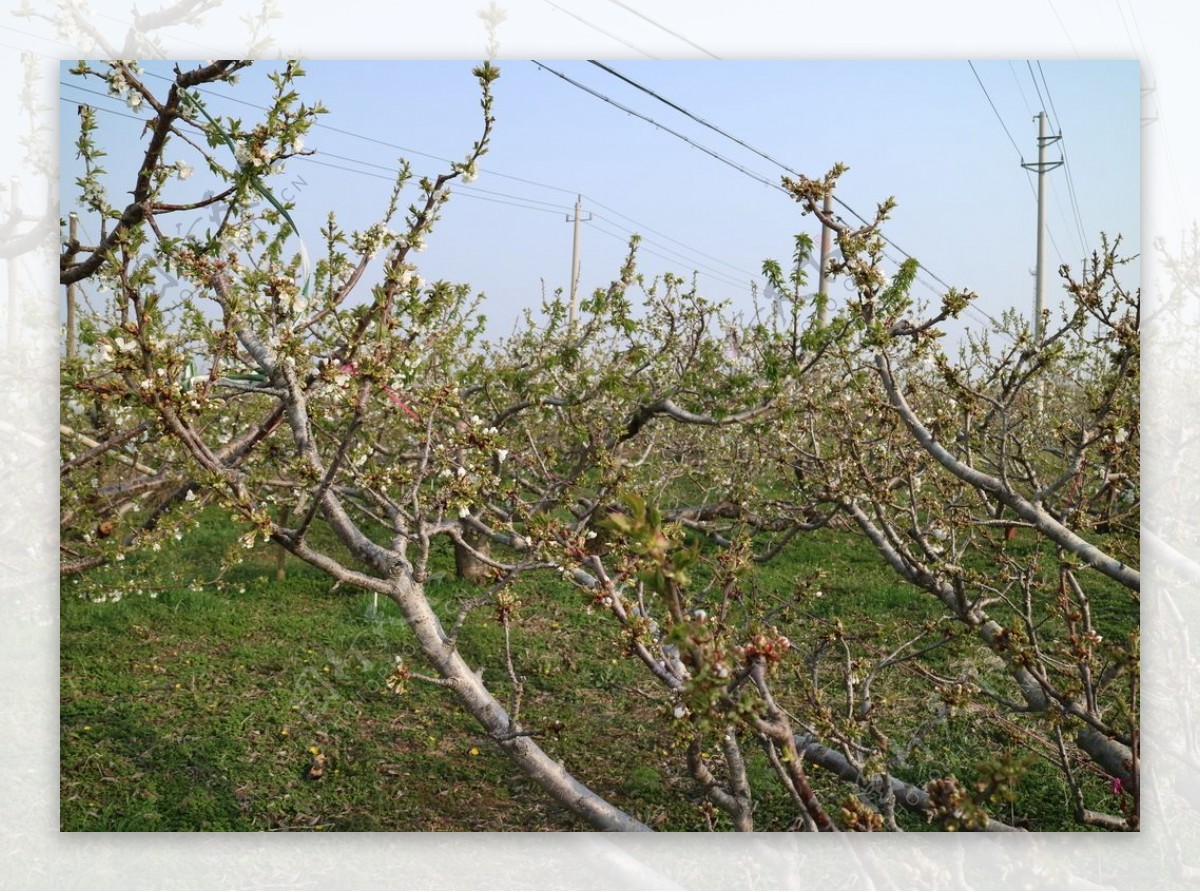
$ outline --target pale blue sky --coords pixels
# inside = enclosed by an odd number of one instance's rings
[[[979,311],[965,317],[972,324],[1013,306],[1027,313],[1032,303],[1037,203],[1021,162],[1036,159],[1034,114],[1044,105],[1063,132],[1079,220],[1063,168],[1048,174],[1048,304],[1057,303],[1055,268],[1062,260],[1077,268],[1083,253],[1098,244],[1098,232],[1122,233],[1131,254],[1139,249],[1139,71],[1134,61],[974,62],[996,112],[966,61],[943,62],[622,61],[610,66],[799,172],[818,176],[837,160],[850,165],[837,195],[863,216],[890,194],[899,204],[886,233],[899,248],[916,256],[928,270],[917,296],[932,297],[938,279],[979,292]],[[465,281],[486,294],[492,334],[505,334],[523,306],[537,305],[543,280],[548,291],[569,285],[572,226],[564,219],[579,192],[593,218],[582,230],[581,291],[606,285],[617,272],[630,230],[645,235],[640,265],[646,273],[698,271],[702,291],[745,308],[765,257],[787,260],[796,231],[819,232],[786,195],[717,161],[702,151],[524,61],[507,61],[495,89],[497,122],[491,150],[472,189],[458,188],[420,261],[425,278]],[[460,160],[479,131],[478,91],[468,62],[308,62],[301,94],[330,108],[305,144],[318,152],[312,161],[295,160],[275,187],[297,201],[296,217],[314,254],[318,227],[332,208],[346,226],[366,226],[386,203],[390,167],[404,154],[418,173],[437,174],[445,165],[413,151]],[[548,65],[681,133],[774,183],[784,171],[585,61],[547,61]],[[254,110],[221,97],[261,103],[267,94],[262,62],[245,73],[242,87],[207,91],[211,111],[252,117]],[[80,100],[129,113],[123,104],[62,86],[64,183],[73,175],[74,104]],[[128,135],[113,142],[108,167],[113,172],[137,166],[127,140],[141,125],[112,115],[100,115],[101,126],[121,126]],[[203,188],[199,177],[177,188],[181,201]],[[1126,280],[1136,285],[1136,265]]]

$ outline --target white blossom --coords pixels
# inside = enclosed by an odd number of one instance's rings
[[[88,180],[83,186],[82,198],[85,204],[95,210],[100,210],[104,203],[104,193],[102,188],[99,183],[93,180]]]

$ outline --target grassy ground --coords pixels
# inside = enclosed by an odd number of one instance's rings
[[[397,654],[413,654],[413,643],[391,604],[363,593],[331,592],[328,577],[289,561],[286,581],[275,581],[275,554],[262,549],[224,575],[221,586],[148,588],[99,605],[77,596],[104,578],[64,582],[61,623],[61,825],[64,830],[485,830],[586,829],[529,785],[442,689],[415,681],[399,696],[384,686]],[[656,729],[658,707],[645,697],[617,698],[616,690],[639,678],[627,661],[599,657],[592,642],[603,618],[584,614],[571,591],[541,597],[516,636],[516,658],[527,676],[523,715],[530,726],[554,727],[544,744],[593,784],[648,820],[661,820],[665,788],[676,783],[665,763],[679,762]],[[169,559],[182,578],[211,579],[233,532],[216,522],[193,534]],[[461,635],[468,660],[499,648],[502,632],[486,611],[477,611]],[[448,576],[429,585],[432,597],[453,617],[452,602],[473,593]],[[623,741],[620,764],[594,742],[612,736]],[[311,777],[317,754],[324,756],[321,778]]]
[[[442,688],[412,680],[400,696],[384,686],[396,656],[416,651],[393,606],[360,592],[332,591],[327,576],[290,561],[285,581],[275,581],[275,551],[256,550],[210,585],[236,533],[218,519],[201,526],[173,551],[128,558],[127,565],[64,582],[61,603],[61,826],[63,830],[574,830],[587,829],[530,784],[477,729]],[[527,678],[522,721],[546,732],[541,745],[602,794],[652,825],[682,831],[708,828],[650,679],[618,651],[608,619],[585,611],[579,594],[551,580],[522,584],[523,616],[514,637],[515,661]],[[896,582],[874,554],[856,540],[830,533],[801,541],[786,561],[770,565],[754,580],[764,598],[792,590],[792,578],[820,559],[831,572],[822,599],[779,612],[780,627],[839,616],[868,628],[881,621],[919,623],[936,615],[926,599]],[[972,728],[952,721],[930,737],[937,761],[914,757],[912,779],[919,782],[950,767],[966,779],[979,757],[1009,742],[972,740]],[[1053,775],[1027,778],[1028,795],[1005,817],[1029,819],[1042,829],[1070,829],[1065,792]],[[473,612],[461,638],[467,660],[494,666],[487,678],[501,698],[509,689],[497,659],[503,631],[486,608]],[[475,591],[454,580],[449,554],[428,591],[446,619]],[[784,829],[794,813],[777,785],[765,784],[755,821],[761,829]],[[121,599],[94,604],[80,594],[119,591]],[[769,768],[755,755],[751,776],[764,777]],[[816,772],[816,783],[832,793],[834,786]]]

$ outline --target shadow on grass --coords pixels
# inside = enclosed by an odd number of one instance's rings
[[[70,744],[64,739],[63,792],[60,829],[64,831],[211,831],[251,829],[226,767],[237,757],[231,744],[218,738],[174,738],[166,736],[132,705],[110,705],[98,715],[87,715],[94,710],[63,706],[62,725],[80,727],[79,738]],[[71,794],[75,784],[66,782],[67,777],[81,778],[89,775],[109,791],[101,801],[86,801]],[[92,730],[98,731],[95,747],[85,745]]]

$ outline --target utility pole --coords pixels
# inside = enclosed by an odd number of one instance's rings
[[[829,226],[822,224],[818,293],[825,296],[823,300],[819,300],[818,307],[818,327],[825,327],[827,320],[828,294],[827,290],[828,265],[832,244],[832,230]],[[829,191],[824,197],[823,210],[827,216],[832,216],[832,195]]]
[[[579,246],[580,238],[580,224],[583,220],[581,213],[582,195],[577,195],[573,216],[567,216],[566,221],[574,223],[573,232],[572,266],[568,323],[569,332],[575,330],[578,308],[578,297],[577,293],[580,274]],[[592,216],[590,212],[586,220],[591,220]]]
[[[66,330],[65,334],[66,342],[65,354],[68,361],[76,357],[76,284],[73,282],[67,285],[66,300]],[[69,242],[68,251],[73,260],[75,248],[77,243],[78,217],[73,211],[69,216]]]
[[[1062,165],[1062,161],[1046,162],[1045,151],[1048,145],[1061,139],[1061,134],[1052,137],[1046,136],[1047,118],[1044,110],[1037,115],[1038,127],[1038,161],[1034,163],[1022,163],[1023,168],[1036,171],[1038,175],[1037,201],[1038,205],[1036,268],[1036,281],[1033,326],[1034,343],[1039,345],[1042,335],[1042,316],[1044,305],[1045,269],[1044,264],[1044,247],[1046,227],[1045,173]]]

